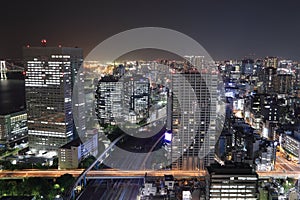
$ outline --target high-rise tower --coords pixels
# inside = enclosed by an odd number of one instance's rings
[[[60,47],[46,47],[45,42],[42,42],[42,47],[23,47],[23,55],[27,70],[26,73],[25,85],[26,95],[26,101],[28,116],[28,126],[29,144],[30,148],[38,150],[56,150],[61,146],[73,139],[74,129],[72,106],[72,89],[77,71],[81,65],[83,60],[82,49],[78,48]]]
[[[172,132],[173,136],[171,146],[172,168],[180,170],[193,170],[202,169],[214,162],[214,150],[217,139],[218,122],[216,113],[217,107],[217,95],[216,95],[218,80],[218,72],[213,69],[200,67],[201,71],[194,68],[172,74],[172,107],[171,111],[172,119]]]

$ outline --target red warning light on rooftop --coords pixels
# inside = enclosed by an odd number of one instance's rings
[[[47,44],[47,40],[46,39],[42,39],[41,41],[41,45],[44,47],[46,47]]]

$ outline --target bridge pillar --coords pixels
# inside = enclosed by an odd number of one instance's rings
[[[7,79],[6,72],[7,74],[6,62],[4,61],[0,61],[0,73],[1,77],[0,75],[0,80],[6,80]]]
[[[84,184],[84,188],[86,185],[86,181],[87,183],[86,178],[86,174],[83,178]]]
[[[69,199],[75,200],[75,191],[73,189],[71,192],[71,198]]]

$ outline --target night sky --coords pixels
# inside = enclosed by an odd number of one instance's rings
[[[0,12],[0,58],[21,58],[22,48],[26,43],[36,47],[41,39],[46,38],[49,46],[55,46],[59,44],[66,46],[75,46],[82,47],[86,56],[98,43],[117,33],[133,28],[151,26],[170,28],[184,33],[197,40],[210,54],[216,60],[237,58],[238,59],[254,54],[253,58],[268,56],[277,56],[300,61],[300,2],[296,0],[244,0],[170,1],[166,0],[148,1],[144,0],[132,1],[127,0],[119,1],[105,1],[101,0],[93,1],[67,1],[47,0],[43,1],[29,0],[22,1],[12,0],[1,1]]]

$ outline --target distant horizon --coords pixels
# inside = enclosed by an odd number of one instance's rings
[[[145,48],[145,49],[133,51],[128,53],[121,56],[118,59],[114,60],[118,62],[131,61],[136,61],[141,60],[148,61],[152,61],[161,59],[176,60],[175,57],[180,58],[180,56],[176,55],[175,54],[171,52],[167,52],[162,50],[156,49]],[[296,60],[291,58],[282,56],[274,55],[256,56],[256,54],[250,54],[247,56],[231,58],[220,59],[216,59],[211,55],[214,61],[219,62],[225,61],[238,60],[238,61],[246,59],[261,60],[267,57],[276,57],[280,59],[281,60],[291,60],[295,62],[300,62],[300,59]],[[22,48],[27,46],[25,45],[24,45],[20,47],[20,49],[21,55],[16,57],[1,57],[1,54],[0,56],[0,60],[4,60],[21,61],[23,60],[22,53]],[[82,47],[78,46],[74,45],[76,46],[60,46],[62,47],[81,48],[83,51],[84,59],[86,58],[88,54]],[[133,59],[129,60],[119,60],[120,58],[124,58],[128,59],[125,57],[129,57]],[[59,45],[51,45],[47,45],[47,47],[59,47]],[[42,47],[41,45],[37,45],[33,46],[30,45],[30,47]],[[157,54],[165,54],[169,57],[160,56]],[[151,55],[143,55],[146,54],[141,51],[145,51],[149,53]],[[95,61],[93,60],[84,60],[87,61]],[[133,55],[134,53],[132,52],[134,52],[138,55]],[[134,58],[132,58],[136,56],[138,57]],[[92,50],[88,51],[91,52]],[[198,55],[193,55],[196,56]]]

